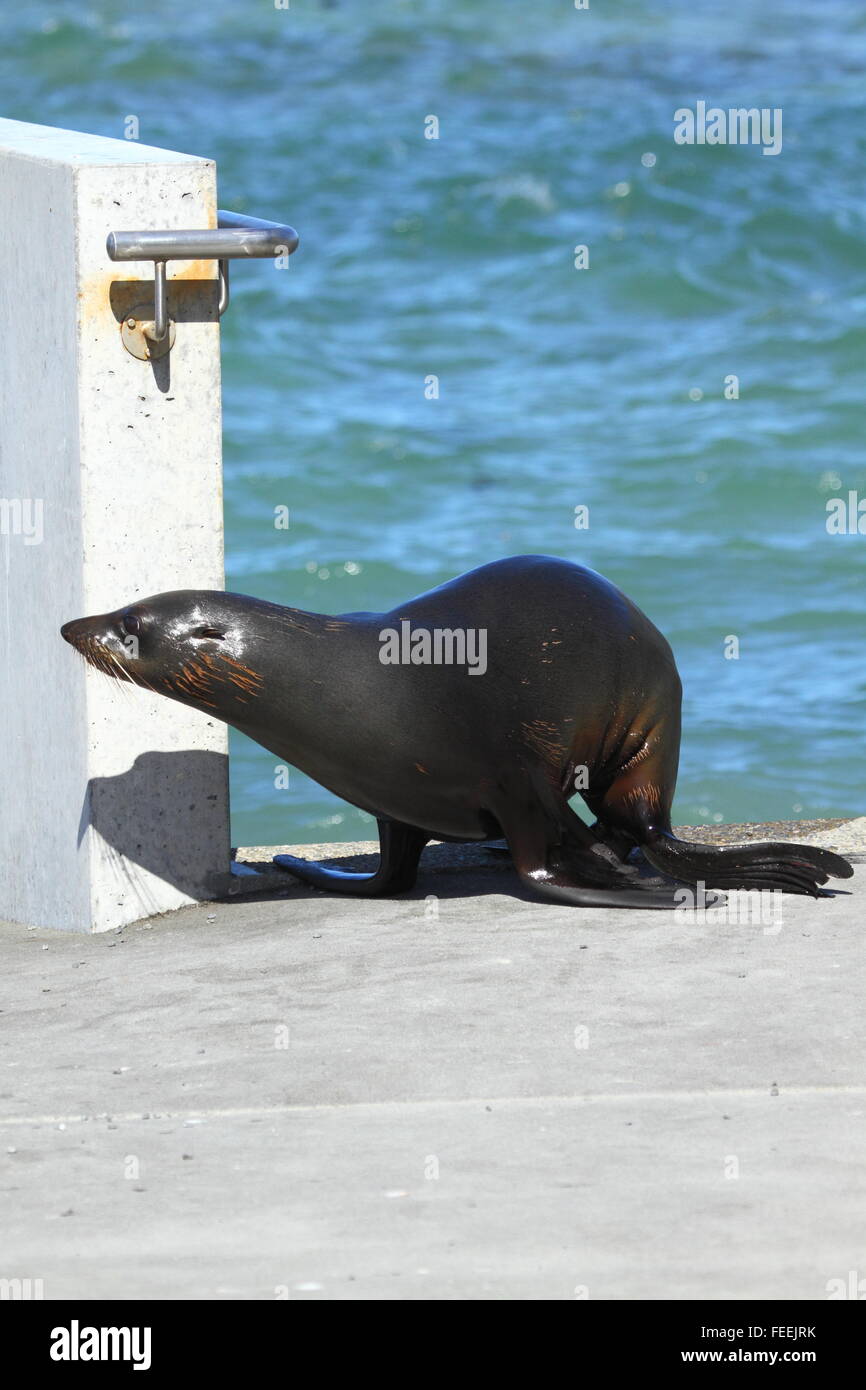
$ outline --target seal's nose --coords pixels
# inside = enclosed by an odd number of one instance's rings
[[[74,645],[74,632],[78,622],[74,620],[63,625],[60,630],[60,635],[68,642]]]

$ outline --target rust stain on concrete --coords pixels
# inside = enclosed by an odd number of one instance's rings
[[[131,264],[118,263],[114,268],[82,278],[78,294],[80,318],[83,323],[99,323],[107,314],[119,324],[135,305],[153,303],[153,279],[151,273],[139,278],[131,273]],[[170,317],[178,321],[185,319],[215,319],[218,288],[218,263],[214,260],[200,260],[168,262],[168,296]]]

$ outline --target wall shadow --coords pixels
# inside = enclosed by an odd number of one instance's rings
[[[227,803],[228,756],[206,750],[184,750],[175,752],[149,752],[139,755],[130,769],[116,776],[91,778],[86,789],[79,820],[78,841],[80,846],[89,827],[93,828],[116,856],[119,878],[132,880],[124,861],[139,865],[193,898],[222,896],[230,880],[230,851],[228,831],[221,806]],[[225,864],[214,866],[212,845],[225,835]]]

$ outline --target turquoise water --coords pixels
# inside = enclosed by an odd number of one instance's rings
[[[496,556],[538,550],[581,560],[608,575],[645,609],[674,645],[685,685],[684,742],[676,817],[685,822],[863,814],[864,536],[826,534],[825,499],[866,489],[863,413],[866,340],[866,13],[858,3],[620,1],[578,13],[567,0],[457,0],[359,5],[212,0],[204,5],[38,4],[0,19],[0,108],[5,115],[120,137],[133,113],[144,141],[216,158],[223,206],[293,222],[303,240],[287,271],[263,263],[237,269],[223,338],[227,587],[319,611],[379,609]],[[293,771],[288,791],[275,791],[273,758],[238,736],[232,744],[233,839],[246,844],[366,837],[369,821]],[[751,147],[675,145],[673,111],[697,103],[783,108],[783,152],[772,158]],[[590,269],[573,269],[574,245],[590,246]],[[274,529],[274,506],[291,508],[290,530]],[[726,635],[740,637],[740,660],[723,659]],[[575,506],[590,507],[589,530],[574,529]],[[425,116],[439,117],[439,140],[424,139]],[[425,377],[439,377],[439,399],[424,399]],[[728,375],[739,376],[740,399],[724,399]]]

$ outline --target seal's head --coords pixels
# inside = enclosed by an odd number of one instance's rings
[[[262,690],[264,678],[247,657],[250,640],[250,608],[257,601],[230,593],[188,590],[162,593],[106,614],[74,620],[61,627],[61,635],[95,668],[116,679],[127,681],[195,707],[215,712],[228,723],[243,716],[244,706],[252,705]]]

